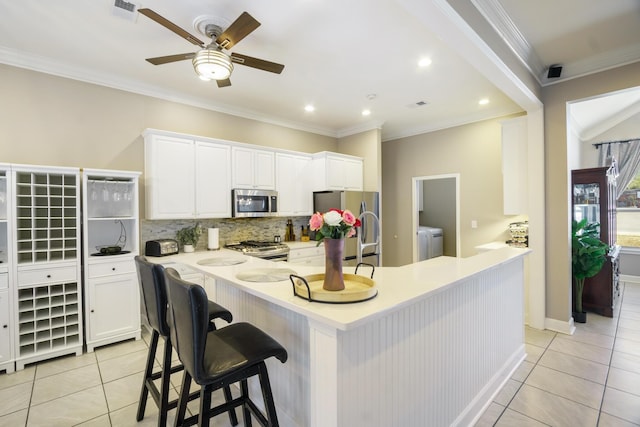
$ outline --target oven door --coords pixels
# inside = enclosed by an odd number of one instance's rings
[[[233,199],[232,211],[233,217],[260,217],[273,216],[277,215],[277,192],[265,190],[232,189],[232,201]]]

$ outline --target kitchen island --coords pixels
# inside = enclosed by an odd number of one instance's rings
[[[212,299],[232,311],[235,321],[249,321],[275,338],[288,350],[289,358],[286,364],[269,360],[268,366],[280,422],[282,426],[429,426],[470,425],[482,412],[491,399],[524,358],[523,263],[528,250],[505,248],[466,258],[440,257],[405,266],[376,268],[374,278],[379,294],[371,300],[349,304],[326,304],[307,301],[294,295],[290,281],[256,283],[237,279],[238,273],[265,268],[290,268],[302,276],[324,272],[323,268],[275,263],[242,255],[232,251],[200,252],[151,259],[156,262],[182,263],[206,273],[205,289]],[[233,265],[203,265],[198,263],[210,258],[244,262]],[[368,275],[371,269],[361,266],[361,274]],[[353,272],[353,267],[345,267],[345,272]]]

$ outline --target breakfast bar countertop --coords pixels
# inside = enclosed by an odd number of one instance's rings
[[[458,282],[478,273],[527,254],[530,250],[506,247],[498,250],[485,252],[469,258],[439,257],[416,263],[398,267],[376,267],[373,278],[378,292],[377,296],[367,301],[345,304],[329,304],[317,302],[310,302],[293,294],[292,282],[288,280],[273,282],[249,282],[237,278],[238,273],[267,268],[285,268],[295,271],[297,275],[304,276],[325,272],[323,267],[294,265],[284,262],[273,262],[239,254],[234,251],[223,249],[216,251],[200,251],[157,258],[149,257],[152,262],[162,263],[173,262],[185,264],[215,278],[224,280],[251,294],[339,330],[348,330],[444,290]],[[198,263],[213,258],[231,259],[237,257],[247,262],[231,265],[202,265]],[[362,265],[358,273],[369,277],[372,268]],[[355,273],[355,267],[344,267],[344,273]]]
[[[151,259],[168,266],[184,266],[205,273],[204,286],[210,298],[232,311],[235,321],[245,321],[256,325],[283,345],[290,354],[286,364],[270,363],[269,369],[280,425],[303,427],[342,427],[358,425],[381,427],[392,425],[427,425],[432,426],[473,425],[493,396],[525,357],[523,298],[525,260],[528,249],[503,248],[466,258],[440,257],[400,267],[376,267],[373,278],[379,294],[370,300],[344,304],[312,302],[294,295],[292,283],[284,270],[291,270],[301,276],[323,273],[325,268],[284,262],[273,262],[224,249],[213,252],[198,252]],[[285,278],[284,280],[261,282],[242,280],[239,276],[252,280]],[[361,266],[358,274],[371,275],[371,267]],[[251,393],[260,394],[259,387],[250,385]],[[344,273],[354,273],[354,267],[344,267]],[[261,275],[274,269],[278,274]]]

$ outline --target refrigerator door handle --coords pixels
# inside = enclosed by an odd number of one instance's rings
[[[366,207],[366,203],[365,201],[361,201],[360,206],[359,218],[361,221],[361,233],[359,237],[360,244],[361,243],[365,243],[365,241],[367,234],[367,224],[366,217],[362,214],[367,211]],[[361,262],[361,259],[358,261]]]
[[[366,235],[363,230],[361,239],[358,239],[357,252],[356,258],[358,263],[361,263],[362,261],[363,250],[368,247],[379,247],[379,232],[373,237],[374,241],[372,242],[365,242]],[[379,220],[375,213],[369,211],[365,211],[360,214],[359,218],[363,228],[366,220],[367,222],[367,216],[372,222],[372,226],[375,231],[379,230]]]

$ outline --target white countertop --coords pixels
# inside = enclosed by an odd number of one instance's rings
[[[277,263],[240,254],[235,251],[224,249],[217,251],[201,251],[164,257],[147,257],[150,261],[163,264],[170,262],[182,263],[216,278],[224,280],[246,292],[336,329],[345,330],[354,328],[441,291],[473,275],[527,254],[531,250],[508,247],[482,253],[468,258],[439,257],[417,263],[399,267],[376,267],[374,278],[379,295],[368,301],[346,304],[329,304],[317,302],[311,302],[294,295],[291,281],[259,283],[240,280],[235,276],[240,272],[262,268],[288,268],[303,276],[325,272],[323,267],[304,266],[282,262]],[[225,258],[240,258],[247,262],[228,266],[206,266],[197,264],[198,261],[216,257]],[[368,275],[371,269],[365,266],[360,269],[361,274]],[[354,273],[354,267],[344,267],[344,273]],[[296,244],[315,245],[315,242],[286,242]]]

